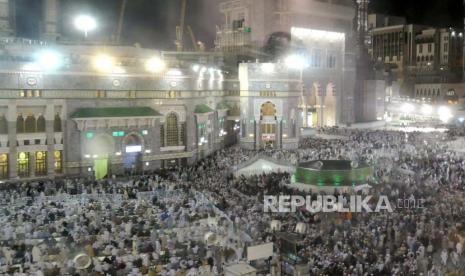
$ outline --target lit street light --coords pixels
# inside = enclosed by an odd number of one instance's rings
[[[92,31],[97,27],[97,23],[95,19],[87,15],[81,15],[77,17],[76,17],[74,21],[74,24],[77,29],[83,32],[86,38],[88,34],[88,32]]]

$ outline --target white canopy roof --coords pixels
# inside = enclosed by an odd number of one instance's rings
[[[245,175],[243,176],[257,175],[265,173],[278,172],[287,172],[291,173],[295,171],[295,167],[290,164],[287,164],[287,162],[278,161],[267,157],[259,157],[248,161],[238,168],[235,172],[235,176]]]

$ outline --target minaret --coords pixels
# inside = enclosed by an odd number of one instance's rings
[[[371,79],[370,60],[368,53],[369,38],[368,33],[368,10],[369,0],[356,0],[356,16],[355,20],[356,46],[357,51],[356,56],[356,80],[354,98],[354,109],[355,121],[358,122],[365,120],[364,115],[364,111],[366,99],[365,94],[367,93],[366,88],[366,80]]]
[[[8,0],[0,0],[0,36],[8,36],[12,35],[13,31],[10,25],[10,1]]]
[[[357,0],[357,31],[359,48],[363,46],[368,47],[369,40],[368,31],[368,10],[369,0]]]
[[[57,24],[58,18],[58,0],[43,0],[43,8],[42,6],[43,14],[42,12],[43,17],[42,33],[41,38],[47,40],[53,40],[51,41],[57,40],[58,36],[59,36]]]

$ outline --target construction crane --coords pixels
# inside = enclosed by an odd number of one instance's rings
[[[194,50],[195,51],[203,51],[205,47],[201,41],[197,42],[194,33],[190,25],[185,26],[185,21],[187,6],[187,0],[182,0],[181,6],[180,23],[176,28],[176,40],[175,42],[177,51],[183,51],[184,49],[184,44],[183,40],[185,29],[186,26],[187,30],[187,31],[190,36]]]
[[[188,32],[190,35],[192,43],[193,46],[195,51],[199,51],[199,45],[196,39],[192,29],[190,25],[188,25],[187,28]]]
[[[187,5],[187,0],[182,0],[181,7],[180,22],[179,26],[176,26],[176,40],[175,44],[176,44],[177,51],[183,51],[183,37],[184,33],[185,17]]]
[[[121,36],[123,24],[125,11],[127,3],[127,0],[122,0],[121,9],[120,7],[120,12],[117,29],[116,38],[116,43],[120,43]]]

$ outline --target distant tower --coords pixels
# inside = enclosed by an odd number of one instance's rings
[[[355,121],[358,122],[365,120],[364,116],[364,112],[366,101],[366,93],[368,93],[366,86],[366,80],[372,79],[372,74],[370,58],[368,52],[368,46],[370,42],[370,38],[368,34],[368,10],[369,0],[356,0],[356,16],[355,20],[356,38],[357,57],[356,66],[356,81],[354,97],[354,109]]]
[[[0,36],[9,36],[13,33],[12,29],[10,25],[10,8],[11,10],[10,4],[11,4],[9,0],[0,0]]]
[[[368,33],[368,12],[369,0],[356,0],[357,6],[357,24],[356,28],[358,39],[357,43],[359,48],[359,51],[363,51],[364,49],[367,50],[367,48],[370,42],[369,39],[370,39]],[[359,55],[361,54],[360,52]]]
[[[58,0],[43,0],[42,13],[43,17],[42,18],[43,23],[42,27],[42,31],[41,38],[47,40],[57,40],[59,35],[58,30]]]

